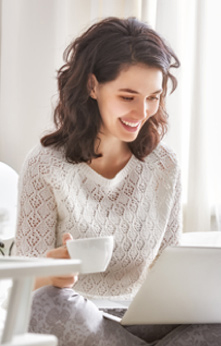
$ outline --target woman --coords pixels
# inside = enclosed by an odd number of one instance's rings
[[[174,153],[160,141],[167,130],[167,114],[165,108],[165,101],[169,79],[174,92],[176,85],[176,80],[170,69],[179,67],[179,61],[172,50],[157,33],[146,25],[132,18],[127,19],[107,18],[91,27],[68,47],[64,55],[65,64],[58,72],[59,101],[54,113],[55,131],[42,138],[41,143],[27,157],[20,179],[20,192],[16,246],[18,255],[45,256],[56,258],[69,258],[65,244],[67,240],[74,238],[97,237],[104,235],[114,235],[115,245],[111,262],[105,273],[77,276],[38,278],[35,286],[37,290],[34,295],[30,330],[34,332],[51,333],[58,336],[60,345],[146,345],[150,342],[162,339],[158,345],[166,345],[163,336],[174,335],[177,326],[160,326],[155,328],[144,326],[125,328],[114,322],[104,319],[94,304],[86,298],[96,299],[131,300],[141,285],[149,267],[166,246],[178,243],[181,230],[180,173]]]

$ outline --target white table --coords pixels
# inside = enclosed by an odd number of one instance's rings
[[[6,257],[0,257],[0,280],[11,278],[13,281],[4,329],[1,341],[1,344],[5,346],[38,346],[36,345],[49,346],[56,345],[57,341],[56,337],[49,335],[39,335],[27,333],[30,314],[31,302],[31,298],[35,277],[41,276],[65,275],[73,273],[79,273],[81,269],[81,264],[80,260],[74,260],[32,258],[9,257],[5,256]]]
[[[204,246],[221,247],[221,232],[219,231],[211,231],[207,232],[187,232],[182,234],[181,241],[181,245],[186,246]]]

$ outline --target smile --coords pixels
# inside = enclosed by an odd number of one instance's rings
[[[120,119],[122,123],[126,125],[127,126],[134,128],[137,128],[139,126],[140,122],[136,122],[136,123],[125,121],[122,119]]]

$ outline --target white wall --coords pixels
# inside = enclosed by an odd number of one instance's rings
[[[0,0],[2,6],[1,27],[1,76],[0,135],[0,161],[10,164],[18,173],[28,151],[38,142],[43,132],[52,127],[52,104],[56,99],[56,71],[62,64],[62,55],[65,48],[70,41],[86,29],[92,22],[105,16],[134,16],[141,17],[142,5],[142,0],[66,0]]]

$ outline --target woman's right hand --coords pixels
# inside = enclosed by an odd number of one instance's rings
[[[70,258],[66,245],[66,241],[73,239],[73,238],[70,233],[65,233],[62,238],[63,246],[51,250],[47,252],[46,256],[49,258],[66,259]],[[61,288],[72,288],[75,283],[77,282],[78,278],[78,274],[73,274],[73,275],[54,277],[49,277],[49,284]]]

